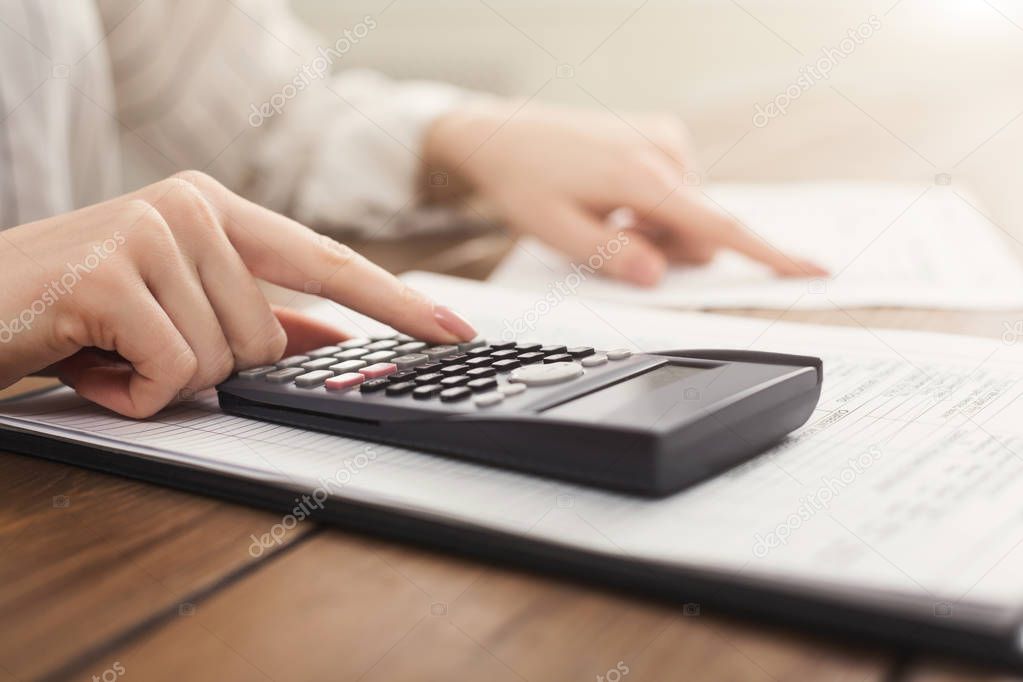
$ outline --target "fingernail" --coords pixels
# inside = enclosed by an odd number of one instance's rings
[[[473,339],[478,334],[473,326],[457,313],[445,306],[434,306],[434,316],[439,325],[447,331],[459,338],[467,341]]]

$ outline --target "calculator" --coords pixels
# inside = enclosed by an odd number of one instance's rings
[[[648,496],[666,496],[751,459],[806,422],[818,402],[822,379],[822,361],[815,357],[748,351],[712,350],[645,352],[530,342],[476,340],[458,345],[436,345],[395,334],[347,340],[266,366],[240,371],[217,387],[221,407],[227,413],[452,456],[547,477]]]

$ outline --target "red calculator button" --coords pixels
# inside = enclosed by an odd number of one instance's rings
[[[380,362],[370,365],[357,371],[367,378],[377,378],[384,377],[397,371],[397,366],[393,363]]]
[[[366,378],[363,374],[356,372],[345,373],[328,379],[324,382],[325,387],[330,390],[343,390],[361,384]]]

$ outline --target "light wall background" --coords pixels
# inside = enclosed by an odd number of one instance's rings
[[[1023,239],[1023,167],[1023,3],[1018,0],[974,0],[855,2],[815,0],[443,0],[293,0],[295,10],[331,42],[370,14],[379,25],[344,57],[341,67],[373,67],[396,77],[438,79],[502,94],[615,111],[659,110],[678,113],[691,128],[698,152],[711,180],[773,181],[842,178],[933,183],[936,175],[947,172],[955,185],[970,187],[994,221]],[[751,122],[756,103],[765,104],[795,81],[802,67],[817,61],[825,47],[838,47],[848,30],[866,22],[874,14],[881,27],[833,68],[829,79],[817,82],[790,105],[787,113],[758,128]]]

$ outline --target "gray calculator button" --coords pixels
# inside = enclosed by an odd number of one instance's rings
[[[343,360],[353,359],[358,358],[371,352],[364,348],[351,348],[338,353],[334,356],[337,358]]]
[[[386,350],[381,350],[360,357],[361,359],[372,363],[388,361],[396,356],[396,353]]]
[[[334,355],[344,349],[338,346],[326,346],[311,351],[307,351],[306,354],[311,358],[321,358]]]
[[[276,365],[279,368],[286,368],[295,367],[311,359],[310,357],[305,355],[297,355],[295,356],[287,357],[277,362]]]
[[[521,383],[530,386],[546,386],[561,383],[578,377],[583,374],[582,366],[574,362],[557,362],[553,363],[530,365],[513,370],[508,381]]]
[[[580,361],[583,367],[595,367],[608,363],[608,356],[602,353],[583,358]]]
[[[426,343],[417,341],[413,341],[394,346],[391,350],[401,354],[407,354],[416,353],[427,347]]]
[[[394,339],[398,336],[397,332],[384,332],[377,334],[370,335],[370,339],[373,341],[387,340]]]
[[[626,359],[632,355],[632,351],[625,349],[616,349],[607,351],[606,355],[610,360],[615,361]]]
[[[242,379],[256,379],[275,370],[275,366],[263,366],[244,370],[238,373],[238,377]]]
[[[355,372],[369,364],[362,360],[354,359],[352,360],[346,360],[330,366],[329,369],[336,373],[341,374],[351,372]]]
[[[341,343],[337,344],[339,348],[346,350],[354,348],[361,347],[370,343],[370,339],[363,337],[359,337],[350,339]]]
[[[287,383],[296,377],[305,374],[305,370],[299,367],[290,367],[276,370],[265,375],[265,380],[270,383],[280,384]]]
[[[373,351],[390,349],[400,344],[399,342],[393,339],[378,340],[365,346],[369,350]]]
[[[506,397],[509,397],[517,395],[525,391],[527,387],[522,383],[510,383],[499,386],[497,390]]]
[[[319,370],[303,374],[295,378],[295,385],[302,388],[312,388],[321,385],[325,380],[334,376],[334,373],[328,370]]]
[[[505,395],[495,391],[488,393],[476,397],[474,402],[477,407],[489,407],[501,403],[504,399]]]
[[[482,338],[478,338],[471,341],[459,344],[458,347],[459,352],[464,353],[474,348],[482,347],[486,345],[486,340]]]
[[[423,352],[432,360],[437,360],[458,353],[459,351],[458,347],[453,345],[443,345],[425,349]]]
[[[312,360],[302,363],[301,367],[309,371],[318,370],[323,370],[337,363],[337,358],[331,357],[324,357]]]
[[[401,355],[392,359],[391,362],[398,366],[399,370],[412,368],[426,363],[429,359],[427,355],[420,353],[413,353],[411,354]]]

